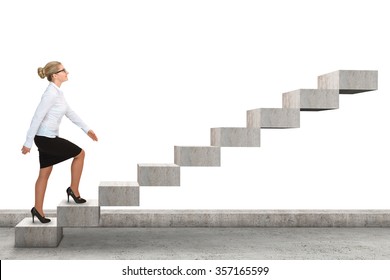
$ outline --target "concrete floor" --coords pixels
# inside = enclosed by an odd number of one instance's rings
[[[26,260],[32,259],[89,260],[146,260],[150,259],[159,260],[233,260],[237,259],[248,260],[262,259],[275,260],[331,260],[335,259],[354,260],[358,259],[367,260],[390,260],[390,228],[89,228],[79,229],[65,228],[63,240],[57,248],[14,248],[14,228],[0,228],[0,259],[5,260],[21,259]]]

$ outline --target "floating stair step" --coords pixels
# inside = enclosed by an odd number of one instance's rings
[[[57,221],[59,226],[64,227],[95,227],[99,226],[100,212],[100,208],[97,200],[89,200],[85,203],[77,204],[70,198],[70,202],[68,204],[67,200],[63,200],[57,207]]]
[[[339,94],[352,94],[369,91],[378,90],[378,71],[362,70],[341,70],[322,75],[318,77],[318,89],[339,89]]]
[[[223,127],[225,128],[211,128],[211,146],[226,147],[260,147],[260,128],[239,128],[237,127],[233,128],[229,128]]]
[[[247,127],[273,128],[300,128],[300,109],[280,108],[258,108],[260,109],[247,110]]]
[[[102,181],[99,185],[99,206],[140,206],[140,193],[139,186],[138,182],[118,181]]]
[[[180,166],[173,164],[138,164],[138,182],[140,186],[180,186]]]
[[[220,147],[213,147],[209,146],[203,147],[176,146],[175,146],[174,149],[174,163],[180,166],[221,166],[221,151]]]
[[[24,219],[16,225],[15,230],[15,247],[27,247],[25,248],[34,247],[57,247],[62,239],[63,237],[63,231],[62,227],[57,227],[57,218],[52,218],[50,223],[43,224],[35,219],[35,223],[32,222],[32,217],[24,218]]]
[[[324,110],[339,109],[339,91],[336,89],[300,89],[294,91],[283,93],[283,108],[298,108],[302,111],[319,111]]]

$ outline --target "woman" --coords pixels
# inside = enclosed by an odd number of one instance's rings
[[[70,195],[76,203],[84,203],[87,201],[80,197],[79,189],[79,185],[84,163],[85,152],[81,148],[65,139],[59,137],[59,127],[61,120],[64,115],[83,130],[94,141],[98,140],[95,134],[68,105],[60,88],[63,82],[68,81],[68,73],[60,62],[54,61],[46,64],[44,68],[38,68],[38,74],[42,79],[46,77],[50,83],[43,95],[34,115],[21,153],[26,154],[30,152],[33,143],[34,141],[39,150],[40,171],[35,186],[35,204],[31,211],[33,221],[34,223],[34,216],[38,218],[41,223],[47,223],[51,220],[46,218],[43,211],[43,202],[48,180],[54,165],[68,159],[73,158],[71,166],[71,184],[66,191],[69,200]]]

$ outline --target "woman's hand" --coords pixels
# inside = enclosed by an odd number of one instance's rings
[[[87,134],[93,141],[98,141],[98,139],[95,133],[91,130],[89,130]]]
[[[21,150],[22,152],[22,154],[26,154],[29,153],[31,149],[24,146],[23,146]]]

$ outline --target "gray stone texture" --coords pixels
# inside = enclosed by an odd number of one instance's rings
[[[161,260],[277,260],[390,260],[390,228],[248,228],[241,228],[93,228],[64,228],[64,237],[58,247],[50,249],[44,248],[23,249],[14,247],[14,228],[0,228],[0,260],[7,260],[85,260],[128,260]],[[381,277],[367,277],[363,279],[387,279],[385,275]],[[257,279],[254,277],[232,277],[232,279]],[[106,272],[105,262],[101,262],[101,272]],[[272,265],[270,277],[277,272]],[[266,265],[270,263],[266,261],[262,261]],[[337,279],[345,279],[340,277],[333,277]],[[300,277],[291,277],[296,280]],[[120,272],[119,267],[115,271]],[[362,264],[358,261],[357,266]]]
[[[43,224],[36,220],[34,224],[32,221],[32,217],[28,218],[24,218],[15,228],[15,247],[57,247],[61,240],[63,236],[63,231],[62,227],[57,227],[57,218],[52,218],[50,223]]]
[[[300,89],[294,91],[283,93],[283,108],[298,108],[302,111],[315,111],[335,109],[339,109],[339,91],[335,89]]]
[[[247,110],[247,127],[273,128],[300,128],[300,109],[280,108],[258,108],[260,109]]]
[[[140,191],[138,182],[118,181],[104,181],[99,183],[99,206],[140,206]]]
[[[220,147],[194,147],[174,146],[174,163],[180,166],[221,166],[221,151]]]
[[[110,226],[131,227],[152,227],[157,225],[172,226],[186,226],[188,221],[191,226],[197,225],[202,226],[217,226],[222,224],[226,226],[235,226],[240,225],[244,226],[267,227],[373,227],[390,227],[390,210],[319,210],[247,210],[231,209],[211,210],[207,209],[191,210],[182,209],[172,210],[148,210],[121,208],[123,209],[113,209],[110,207],[101,207],[100,216],[101,223],[100,226],[106,227]],[[0,219],[2,227],[13,227],[25,218],[31,219],[31,215],[28,210],[0,210]],[[55,214],[55,210],[45,210],[46,215],[52,219]],[[7,220],[7,224],[2,223]]]
[[[104,227],[390,227],[390,210],[118,210],[102,209],[101,216],[101,226]]]
[[[62,227],[95,227],[99,226],[100,212],[100,208],[97,200],[89,200],[85,203],[81,204],[77,204],[73,201],[67,202],[67,200],[63,200],[57,207],[57,213],[58,225]]]
[[[318,77],[318,89],[339,89],[341,94],[351,94],[369,91],[378,90],[378,71],[362,70],[341,70],[322,75]]]
[[[180,186],[180,166],[173,164],[138,164],[138,182],[140,186]]]
[[[225,128],[211,128],[211,146],[226,147],[260,147],[260,128],[229,128],[223,127]]]

